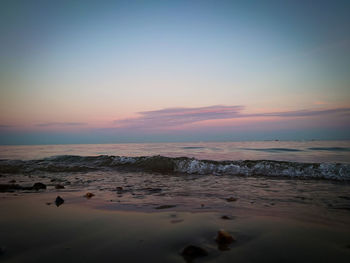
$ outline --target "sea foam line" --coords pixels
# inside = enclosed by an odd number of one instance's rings
[[[336,163],[307,163],[265,160],[224,161],[205,160],[201,160],[185,157],[179,157],[175,158],[162,156],[144,156],[138,157],[116,156],[109,156],[105,155],[97,156],[81,156],[64,155],[60,156],[55,156],[39,160],[30,160],[26,161],[16,160],[0,160],[0,172],[5,173],[14,173],[59,172],[63,173],[80,172],[85,172],[97,170],[101,170],[122,169],[128,171],[139,171],[154,172],[168,174],[180,173],[184,174],[215,175],[267,176],[281,177],[280,176],[293,178],[328,179],[350,181],[350,164]]]

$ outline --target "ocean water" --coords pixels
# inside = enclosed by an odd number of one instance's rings
[[[77,172],[123,170],[168,173],[230,175],[263,176],[277,176],[308,178],[344,180],[350,180],[350,141],[319,141],[295,142],[265,141],[263,142],[183,143],[122,144],[76,145],[13,146],[0,146],[0,172],[12,173],[59,172]]]
[[[11,159],[24,160],[39,159],[61,155],[96,156],[102,155],[135,157],[142,156],[152,156],[159,155],[169,157],[185,157],[201,159],[221,161],[226,160],[268,160],[285,161],[309,163],[350,163],[350,141],[258,141],[248,142],[205,142],[183,143],[157,143],[107,144],[43,145],[15,146],[0,146],[0,159]]]
[[[234,208],[247,209],[267,209],[286,212],[301,211],[306,214],[311,211],[315,214],[329,215],[333,218],[342,218],[339,213],[349,220],[350,202],[350,141],[264,141],[262,142],[219,142],[128,144],[8,146],[0,146],[0,184],[14,183],[25,187],[37,182],[41,182],[47,185],[47,192],[56,192],[60,194],[92,192],[105,202],[104,206],[113,209],[140,209],[151,210],[163,205],[170,206],[174,209],[196,211],[211,210],[230,211]],[[64,185],[64,189],[55,189],[56,184]],[[24,194],[29,191],[16,191]]]

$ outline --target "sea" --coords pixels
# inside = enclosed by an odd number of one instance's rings
[[[47,185],[46,191],[58,192],[57,185],[62,185],[60,192],[92,192],[107,202],[106,206],[112,209],[130,209],[151,210],[157,207],[170,207],[174,209],[194,211],[230,210],[234,207],[238,208],[271,210],[288,212],[290,206],[306,213],[313,210],[313,214],[346,213],[346,218],[349,219],[350,203],[350,141],[247,141],[241,142],[149,143],[49,145],[0,146],[0,184],[12,183],[27,187],[38,181]]]

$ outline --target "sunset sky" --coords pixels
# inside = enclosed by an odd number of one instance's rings
[[[93,143],[178,141],[210,141],[279,139],[283,140],[318,139],[350,139],[350,1],[138,1],[6,1],[1,1],[0,22],[0,144]]]

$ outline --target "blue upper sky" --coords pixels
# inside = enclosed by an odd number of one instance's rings
[[[5,1],[1,1],[0,18],[0,144],[131,142],[138,141],[242,140],[278,138],[293,139],[349,139],[350,65],[350,1],[84,1]]]

